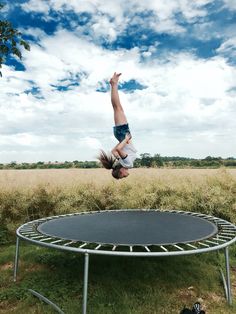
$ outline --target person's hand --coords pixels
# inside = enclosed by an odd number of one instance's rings
[[[114,85],[118,84],[119,78],[122,73],[118,73],[117,75],[116,71],[113,75],[113,76],[110,80],[110,84],[113,85]]]

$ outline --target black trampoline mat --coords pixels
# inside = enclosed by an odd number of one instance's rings
[[[81,214],[56,218],[43,223],[38,226],[38,231],[46,235],[68,240],[80,241],[92,243],[120,245],[165,245],[179,243],[187,243],[202,240],[210,237],[217,233],[217,228],[215,224],[205,219],[186,214],[155,211],[140,211],[106,211],[102,212]]]

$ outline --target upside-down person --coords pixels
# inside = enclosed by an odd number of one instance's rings
[[[115,126],[113,127],[113,131],[115,138],[120,142],[112,149],[110,154],[106,154],[102,149],[98,158],[106,169],[112,169],[112,176],[117,179],[126,178],[129,174],[129,168],[133,168],[133,163],[137,156],[137,151],[133,146],[131,138],[132,138],[127,120],[122,106],[120,102],[118,91],[118,84],[121,73],[117,74],[116,71],[113,76],[110,80],[111,90],[111,102],[113,107],[114,113],[114,118]]]

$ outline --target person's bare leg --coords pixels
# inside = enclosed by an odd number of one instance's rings
[[[124,112],[123,108],[120,102],[118,91],[118,84],[119,76],[122,74],[116,74],[116,71],[110,81],[111,87],[111,102],[113,107],[114,113],[114,117],[115,125],[118,125],[127,124],[127,119]]]

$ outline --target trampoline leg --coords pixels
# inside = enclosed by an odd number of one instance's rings
[[[230,306],[232,303],[231,289],[230,278],[230,274],[229,257],[229,252],[228,247],[226,247],[224,252],[225,254],[225,258],[226,274],[227,291],[227,300]]]
[[[85,253],[84,270],[84,279],[83,296],[83,309],[82,313],[85,314],[86,314],[87,310],[87,298],[88,282],[88,276],[89,260],[89,254],[87,253]]]
[[[17,278],[18,263],[19,259],[19,242],[20,240],[18,236],[17,235],[16,244],[15,258],[14,269],[14,282],[16,282]]]

